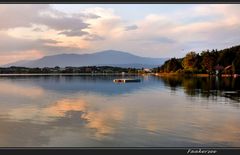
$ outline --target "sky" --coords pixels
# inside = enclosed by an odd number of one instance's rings
[[[116,50],[125,51],[139,56],[160,58],[173,57],[183,57],[187,52],[194,51],[199,52],[209,49],[222,49],[240,44],[240,22],[239,18],[240,10],[240,4],[0,4],[0,65],[23,60],[34,60],[45,56],[66,53],[75,53],[79,54],[92,53],[104,50]]]

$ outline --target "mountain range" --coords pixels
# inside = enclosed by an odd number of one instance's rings
[[[137,56],[126,52],[113,50],[105,50],[107,51],[103,51],[91,54],[60,54],[56,55],[46,56],[42,58],[34,60],[26,60],[18,61],[16,62],[3,65],[2,67],[11,67],[9,66],[27,67],[31,68],[38,67],[53,67],[57,66],[62,67],[73,66],[71,67],[90,66],[107,66],[122,67],[147,68],[151,68],[159,66],[163,64],[167,59],[168,58],[153,58]]]

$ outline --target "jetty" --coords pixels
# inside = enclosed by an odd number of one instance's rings
[[[142,80],[138,79],[114,79],[113,82],[118,83],[124,83],[135,82],[139,82]]]

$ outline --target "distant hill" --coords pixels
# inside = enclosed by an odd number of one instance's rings
[[[53,67],[57,66],[62,67],[73,66],[71,67],[90,66],[106,66],[106,65],[118,67],[126,67],[143,68],[141,67],[148,68],[153,68],[162,65],[166,59],[167,58],[154,58],[142,57],[131,54],[126,52],[120,51],[110,50],[106,50],[108,51],[103,51],[91,54],[63,54],[48,56],[46,56],[42,58],[36,60],[26,61],[25,60],[3,65],[3,67],[17,66],[20,67],[31,67],[29,68],[38,67]]]

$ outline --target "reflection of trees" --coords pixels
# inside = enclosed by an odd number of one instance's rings
[[[170,87],[172,90],[176,90],[176,88],[182,85],[182,79],[179,79],[181,78],[174,76],[170,76],[172,77],[160,77],[160,78],[164,83],[165,85]]]
[[[188,95],[193,96],[197,96],[199,95],[203,97],[218,96],[222,96],[227,97],[231,99],[239,101],[240,95],[240,80],[239,78],[225,77],[227,78],[211,77],[194,77],[174,76],[169,76],[167,77],[161,77],[161,78],[165,85],[171,87],[172,90],[176,90],[177,87],[181,87],[184,88],[184,92]],[[227,92],[230,91],[232,92]]]

